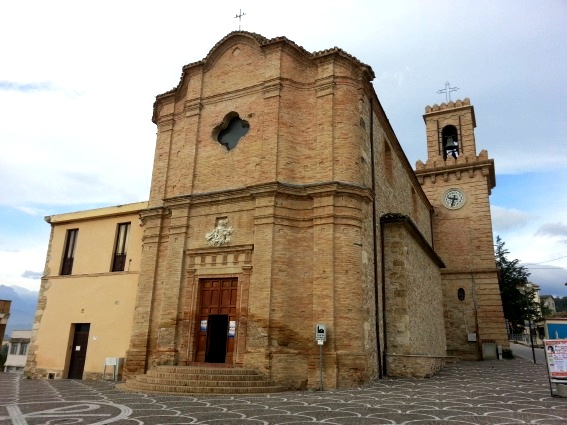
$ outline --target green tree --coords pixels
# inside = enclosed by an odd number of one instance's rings
[[[504,248],[505,244],[498,235],[496,242],[496,248],[495,250],[496,262],[499,273],[499,284],[503,307],[505,317],[513,333],[519,333],[523,332],[525,322],[529,319],[536,320],[541,316],[541,311],[537,302],[535,302],[535,290],[526,286],[528,283],[528,278],[530,274],[525,267],[519,265],[519,259],[509,260],[508,257],[509,251]]]
[[[554,297],[555,305],[557,313],[558,312],[566,312],[567,310],[567,297],[563,296],[565,297],[558,298],[560,297]]]

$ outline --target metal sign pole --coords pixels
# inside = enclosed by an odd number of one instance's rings
[[[324,343],[326,340],[326,324],[316,324],[315,329],[315,339],[319,347],[319,353],[320,359],[319,363],[320,371],[320,391],[323,391],[323,361],[322,350]]]
[[[320,351],[319,349],[320,353],[320,391],[323,391],[323,364],[322,351],[323,345],[321,344],[319,345]]]

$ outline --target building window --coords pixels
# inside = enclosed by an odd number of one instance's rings
[[[78,233],[78,229],[68,229],[67,232],[66,239],[65,248],[63,256],[63,260],[61,270],[61,275],[70,275],[72,272],[74,256],[75,249]]]
[[[233,111],[226,115],[222,123],[213,130],[213,138],[214,138],[229,151],[235,148],[240,139],[248,133],[250,126],[248,122],[240,118],[238,114]]]
[[[117,233],[112,266],[112,272],[120,271],[124,271],[125,267],[127,252],[127,248],[130,229],[130,222],[126,223],[122,223],[118,224],[117,229]]]
[[[17,355],[18,351],[19,345],[18,343],[12,343],[10,353],[12,355]]]
[[[27,355],[28,344],[26,343],[21,343],[20,346],[19,354],[22,355]]]

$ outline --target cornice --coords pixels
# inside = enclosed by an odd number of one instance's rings
[[[457,112],[465,110],[471,110],[471,112],[473,123],[473,127],[476,127],[476,121],[474,111],[474,107],[472,106],[469,98],[465,98],[462,100],[450,101],[447,103],[444,102],[439,105],[435,103],[433,106],[429,106],[429,105],[425,107],[425,113],[423,116],[424,121],[426,121],[426,117],[429,117],[442,114],[446,114],[452,112]]]
[[[171,210],[166,207],[161,206],[159,207],[154,207],[150,208],[140,211],[139,215],[141,222],[141,226],[145,226],[148,220],[153,219],[161,219],[167,217],[171,215]]]
[[[253,244],[248,244],[246,245],[227,245],[215,247],[206,247],[189,249],[185,250],[187,255],[209,255],[230,253],[239,252],[251,252],[255,249]]]
[[[448,268],[440,272],[444,275],[461,275],[484,274],[498,274],[498,270],[495,266],[495,268],[484,268],[471,270],[471,269]]]
[[[415,171],[415,174],[420,184],[423,184],[425,178],[429,177],[434,181],[440,176],[444,181],[448,181],[448,176],[454,174],[458,180],[461,179],[463,175],[467,175],[471,178],[474,177],[474,173],[476,170],[480,170],[483,176],[487,177],[490,190],[496,186],[494,159],[487,159],[474,162],[436,166],[426,166]]]
[[[164,199],[164,207],[173,207],[177,205],[190,204],[197,204],[213,202],[220,202],[233,201],[244,198],[249,198],[251,199],[264,196],[272,196],[281,195],[312,198],[340,194],[346,194],[356,197],[370,203],[373,197],[370,188],[349,183],[334,181],[327,182],[302,185],[280,182],[274,182],[232,189],[209,192],[197,193]]]

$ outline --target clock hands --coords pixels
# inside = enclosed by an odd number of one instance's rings
[[[442,201],[443,205],[447,208],[452,209],[457,209],[463,206],[465,202],[465,197],[464,193],[460,190],[455,188],[450,188],[452,189],[447,190],[443,196]]]
[[[448,198],[451,202],[451,207],[453,207],[458,200],[458,197],[455,195],[453,195]]]

